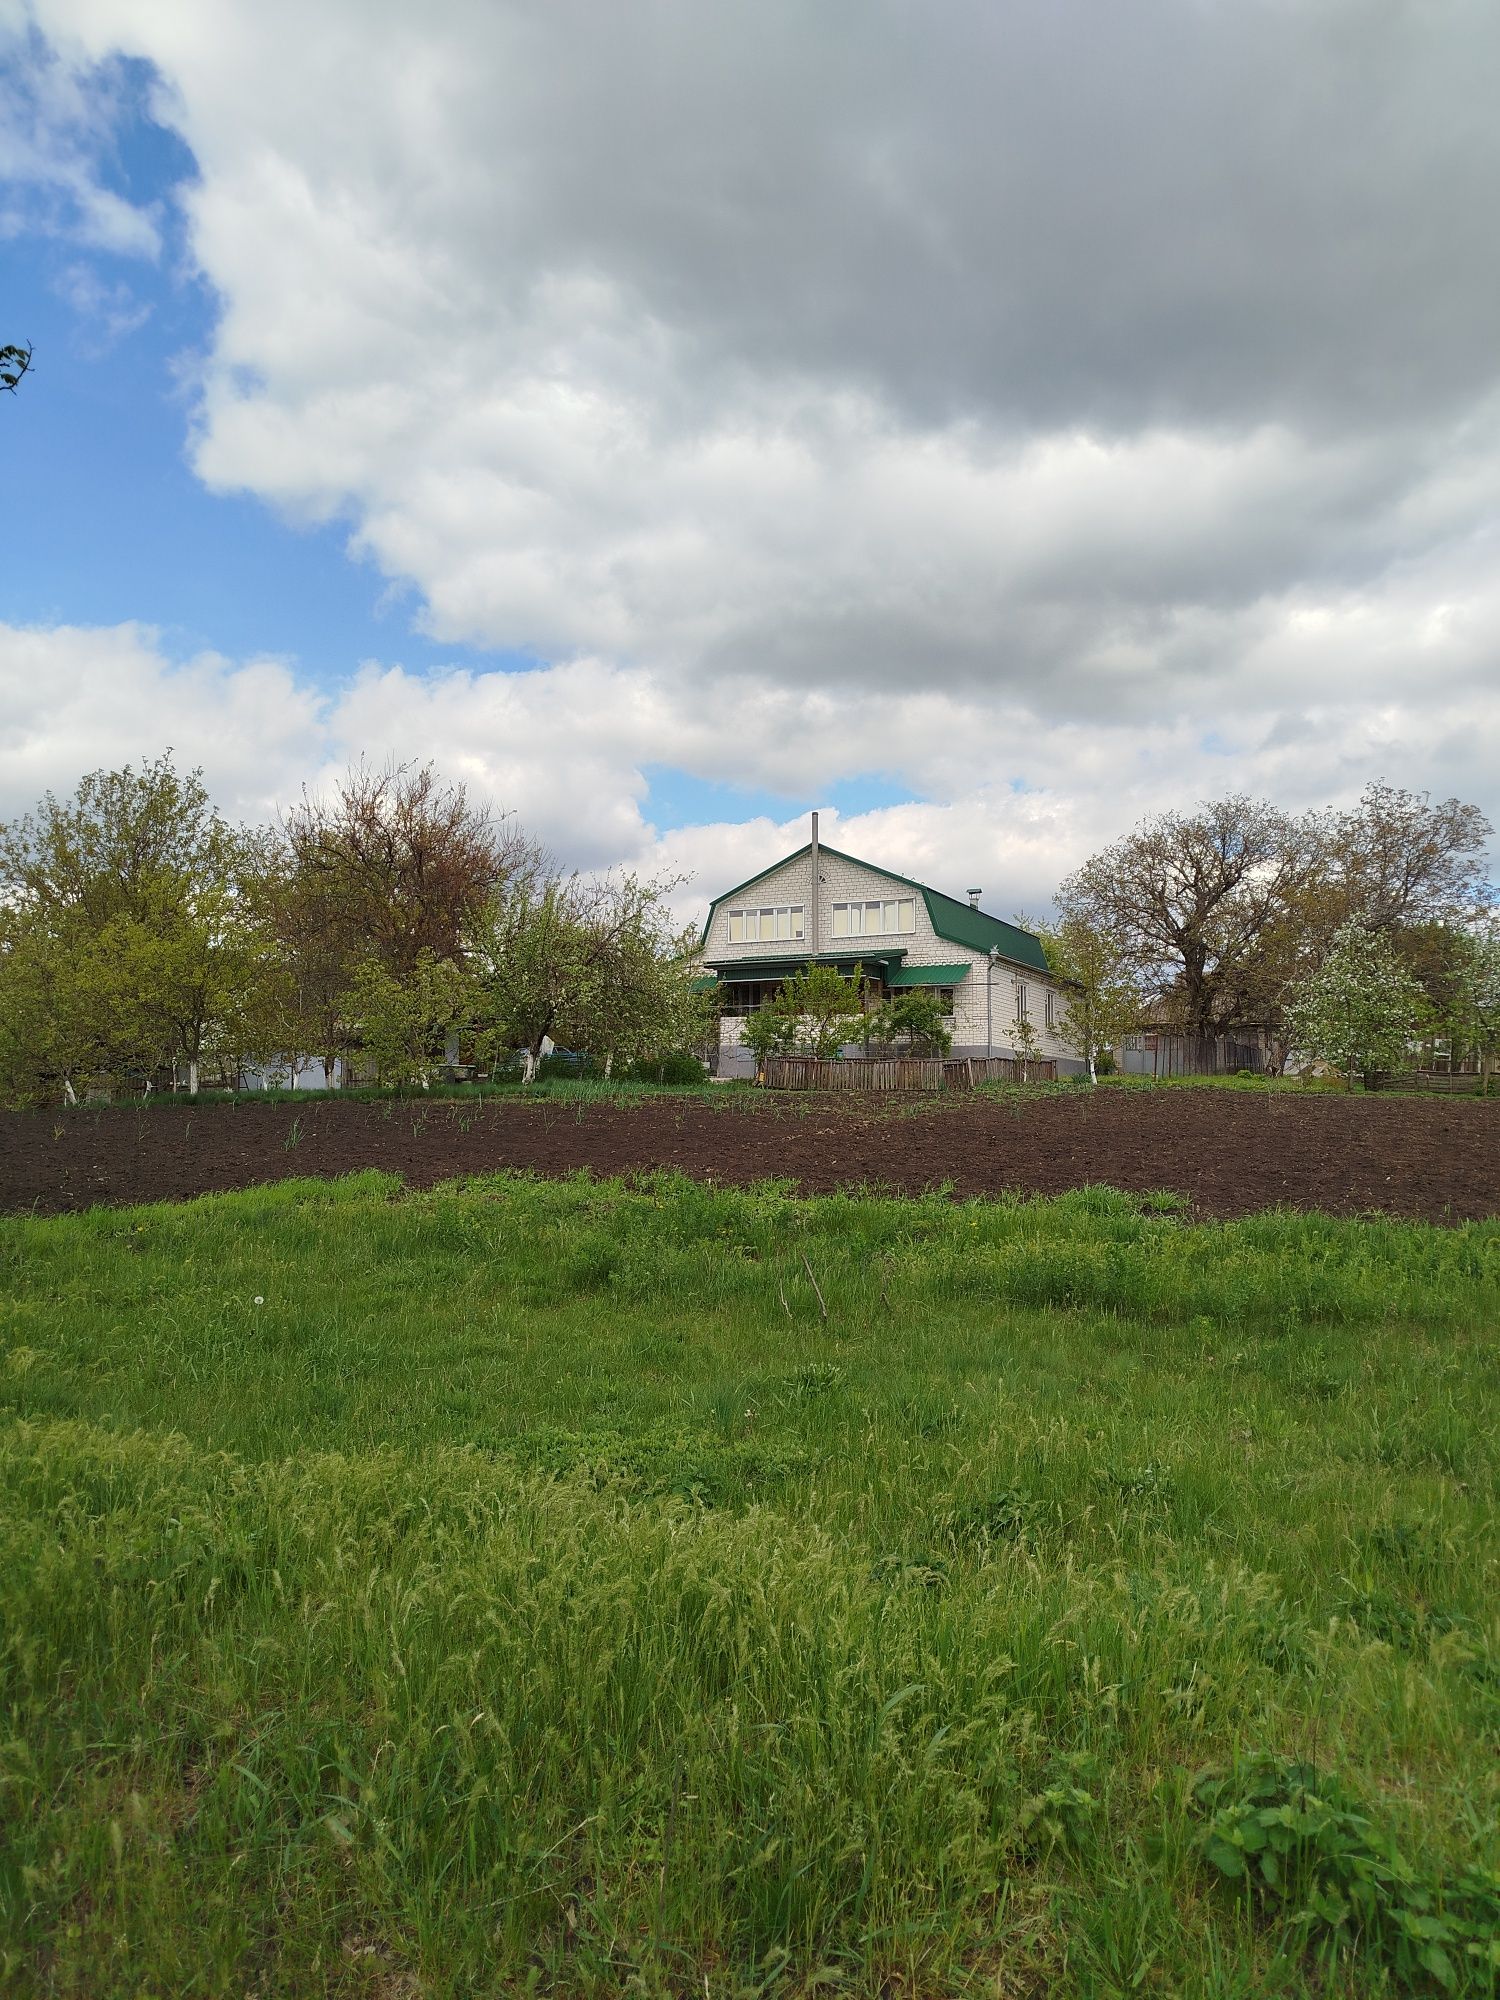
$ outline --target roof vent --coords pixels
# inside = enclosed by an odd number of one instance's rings
[[[979,906],[982,890],[978,888],[971,888],[967,891],[970,907],[977,910]]]

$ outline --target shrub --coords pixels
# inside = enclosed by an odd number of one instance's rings
[[[658,1058],[640,1060],[631,1066],[629,1076],[636,1081],[669,1086],[694,1086],[702,1083],[705,1075],[704,1065],[698,1057],[686,1052],[674,1052]]]

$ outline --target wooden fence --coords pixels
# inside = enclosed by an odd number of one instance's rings
[[[882,1058],[818,1059],[802,1057],[769,1057],[764,1066],[763,1081],[767,1087],[776,1089],[850,1091],[966,1089],[985,1082],[1055,1081],[1057,1064],[1051,1059],[1036,1059],[1023,1063],[1012,1058]]]
[[[1426,1071],[1393,1072],[1378,1071],[1365,1073],[1363,1080],[1366,1091],[1416,1091],[1455,1094],[1483,1094],[1486,1079],[1476,1074]]]

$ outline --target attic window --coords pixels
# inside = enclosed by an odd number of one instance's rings
[[[832,934],[835,938],[895,934],[915,931],[915,898],[899,898],[898,899],[835,903],[832,907]]]

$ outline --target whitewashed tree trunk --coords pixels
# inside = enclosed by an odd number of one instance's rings
[[[199,1085],[199,1065],[196,1057],[190,1059],[188,1066],[188,1072],[189,1094],[196,1096]]]
[[[70,1076],[64,1078],[64,1100],[66,1104],[76,1106],[78,1099]]]

